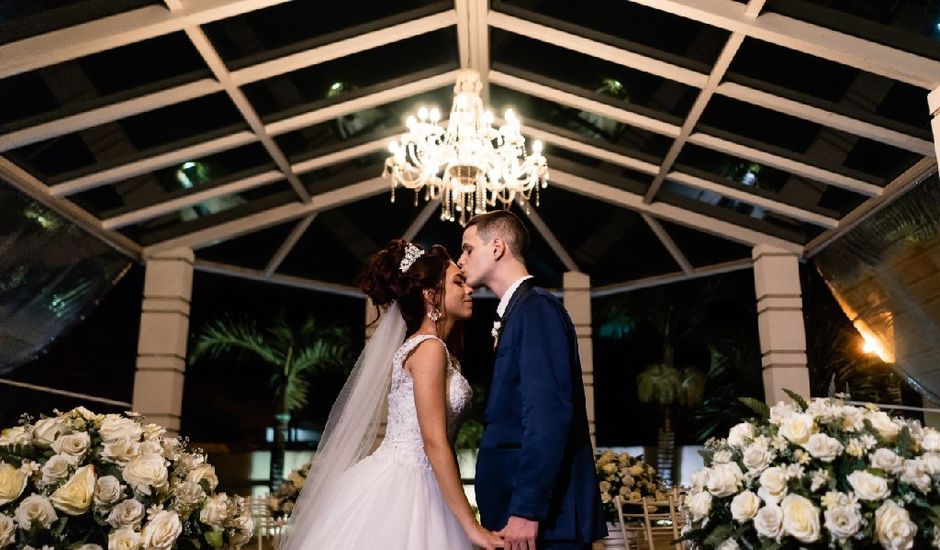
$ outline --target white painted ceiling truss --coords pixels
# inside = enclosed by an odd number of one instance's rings
[[[480,71],[487,103],[491,84],[569,108],[591,113],[671,140],[671,146],[659,163],[563,130],[532,122],[524,127],[524,134],[557,148],[652,177],[644,194],[630,191],[601,178],[550,166],[550,193],[554,187],[638,213],[680,270],[593,289],[595,297],[750,267],[749,258],[696,268],[661,221],[676,224],[745,245],[770,244],[800,255],[813,253],[882,204],[936,170],[935,145],[922,133],[873,114],[851,114],[820,99],[725,79],[727,72],[746,39],[757,39],[923,89],[924,96],[940,87],[939,61],[764,10],[764,0],[631,0],[637,4],[729,31],[728,37],[710,71],[703,72],[649,56],[643,49],[612,45],[601,33],[564,30],[490,8],[487,0],[454,0],[454,8],[375,26],[361,33],[231,69],[202,26],[281,4],[289,0],[165,0],[165,6],[153,5],[0,45],[0,79],[6,78],[172,33],[184,32],[213,75],[130,97],[114,95],[81,112],[58,111],[35,116],[0,137],[0,154],[137,115],[224,92],[248,127],[190,143],[173,143],[119,164],[71,173],[45,184],[6,158],[0,157],[0,177],[127,255],[144,261],[151,252],[182,246],[197,249],[197,270],[358,297],[355,287],[277,273],[279,268],[321,212],[388,192],[388,183],[377,174],[328,191],[311,192],[300,176],[383,152],[389,139],[383,135],[299,160],[290,158],[274,138],[452,85],[457,72],[450,66],[399,79],[392,85],[376,86],[342,100],[293,111],[283,118],[265,121],[242,87],[303,69],[453,27],[460,67]],[[592,98],[550,81],[491,65],[491,30],[516,34],[697,89],[696,99],[680,124]],[[886,186],[869,176],[819,165],[809,155],[787,154],[701,127],[700,120],[713,97],[728,98],[919,155],[921,161]],[[69,196],[129,180],[199,158],[252,144],[263,147],[274,166],[140,206],[94,216]],[[702,176],[675,164],[687,144],[722,153],[856,194],[866,199],[847,215],[787,201],[771,193]],[[284,203],[142,246],[118,231],[211,201],[286,181],[295,196]],[[805,245],[772,232],[734,223],[717,208],[705,213],[662,200],[666,182],[733,200],[825,230]],[[295,225],[261,270],[200,259],[198,250],[293,220]],[[579,266],[536,207],[522,210],[567,271]],[[402,237],[413,240],[437,211],[431,203],[418,210]]]

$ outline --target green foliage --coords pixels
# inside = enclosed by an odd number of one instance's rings
[[[784,388],[783,390],[800,408],[803,412],[807,409],[808,405],[804,398],[798,394],[793,391],[789,389]]]
[[[722,523],[715,527],[707,537],[703,541],[707,547],[716,547],[732,535],[733,528],[730,523]]]
[[[478,449],[484,431],[483,420],[487,390],[485,386],[477,384],[473,384],[473,400],[468,415],[464,420],[457,435],[455,443],[455,449]]]
[[[212,530],[214,531],[209,531],[204,534],[204,538],[209,545],[214,548],[221,548],[223,545],[223,533],[220,531],[216,531]]]
[[[747,417],[753,416],[754,410],[740,399],[748,396],[756,402],[763,403],[763,396],[759,353],[754,342],[747,340],[739,340],[737,336],[725,335],[709,345],[710,361],[709,369],[706,376],[707,392],[701,405],[691,410],[689,417],[698,424],[697,439],[703,441],[711,437],[726,433],[730,427]]]
[[[663,349],[662,360],[643,369],[637,378],[638,396],[643,402],[655,402],[668,407],[684,406],[683,418],[690,419],[699,427],[695,436],[702,440],[726,429],[752,412],[737,399],[741,395],[763,398],[759,352],[752,338],[743,337],[739,326],[751,323],[756,329],[756,313],[753,296],[747,289],[718,277],[710,280],[655,288],[626,294],[610,303],[600,311],[599,337],[616,340],[634,337],[640,330],[651,331],[661,338]],[[680,346],[684,349],[695,348],[708,350],[708,362],[700,365],[675,365],[674,348]]]
[[[692,407],[701,403],[703,399],[706,380],[706,376],[701,370],[687,367],[680,372],[680,380],[678,390],[678,401],[681,406],[686,407]]]
[[[613,310],[608,313],[608,318],[598,327],[598,333],[601,338],[613,340],[620,340],[628,337],[636,331],[636,321],[624,312],[616,310]]]
[[[279,412],[292,412],[304,407],[308,398],[310,376],[321,371],[349,369],[352,362],[348,332],[343,328],[322,325],[315,317],[309,317],[298,327],[291,325],[282,314],[274,318],[270,326],[260,330],[252,320],[227,318],[208,323],[197,335],[190,357],[190,363],[197,363],[203,356],[218,357],[232,355],[243,360],[253,359],[266,365],[271,369],[270,385],[279,404]]]
[[[770,410],[768,405],[764,402],[753,398],[745,397],[740,397],[739,401],[757,414],[761,419],[765,419],[769,418]]]
[[[665,406],[671,405],[677,401],[680,382],[679,370],[672,366],[661,364],[654,364],[646,367],[637,377],[637,390],[640,401],[646,403],[652,402]]]
[[[471,419],[464,422],[461,426],[456,438],[455,445],[455,449],[478,449],[484,430],[483,424],[479,420]]]

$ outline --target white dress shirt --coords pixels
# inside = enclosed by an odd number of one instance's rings
[[[512,296],[522,282],[533,277],[531,274],[520,278],[515,281],[504,294],[501,298],[497,308],[497,313],[501,319],[502,317]]]

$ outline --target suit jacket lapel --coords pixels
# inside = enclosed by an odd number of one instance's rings
[[[497,335],[496,340],[497,345],[502,332],[505,328],[506,324],[511,313],[512,313],[520,298],[535,286],[534,278],[529,278],[519,284],[515,291],[512,295],[502,316],[499,321],[500,325]]]
[[[503,326],[505,326],[506,321],[517,304],[519,299],[530,289],[534,286],[534,278],[529,278],[520,283],[511,297],[503,314],[500,320]]]

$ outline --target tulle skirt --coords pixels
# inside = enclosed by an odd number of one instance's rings
[[[434,475],[426,463],[411,457],[396,456],[394,449],[380,449],[346,471],[326,489],[325,502],[308,525],[297,525],[291,537],[303,538],[302,547],[306,550],[469,550],[473,547],[443,498]]]

